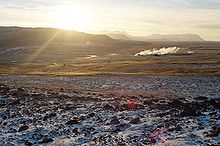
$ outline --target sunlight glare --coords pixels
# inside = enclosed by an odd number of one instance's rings
[[[87,22],[89,18],[89,13],[87,9],[78,7],[72,7],[64,6],[55,10],[53,16],[56,22],[55,27],[61,28],[63,29],[78,30],[82,31],[88,27],[88,22]]]

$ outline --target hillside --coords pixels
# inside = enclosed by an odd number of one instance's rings
[[[51,28],[32,28],[12,27],[0,27],[0,46],[3,47],[13,47],[29,45],[40,45],[44,43],[49,41],[50,44],[59,44],[66,43],[64,44],[73,43],[106,43],[113,42],[115,41],[106,35],[96,35],[79,32],[70,30],[66,30]]]

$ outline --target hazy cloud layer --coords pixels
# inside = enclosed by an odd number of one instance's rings
[[[197,27],[201,28],[210,29],[217,29],[218,30],[219,29],[220,31],[220,24],[208,24],[204,25],[198,25]]]
[[[152,0],[125,0],[99,0],[73,0],[75,1],[69,0],[27,0],[1,0],[0,4],[7,7],[8,6],[28,7],[45,6],[52,6],[60,4],[71,4],[69,3],[76,4],[86,4],[90,5],[93,4],[101,6],[123,6],[130,6],[134,7],[139,6],[148,7],[152,7],[175,8],[182,8],[201,9],[220,9],[220,1],[218,0]]]

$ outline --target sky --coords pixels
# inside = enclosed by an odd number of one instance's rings
[[[207,40],[211,40],[220,41],[220,0],[0,0],[0,26],[13,26],[36,27],[54,27],[81,31],[95,33],[103,32],[104,30],[113,31],[124,31],[132,35],[138,36],[142,36],[154,34],[187,34],[185,33],[197,34]]]

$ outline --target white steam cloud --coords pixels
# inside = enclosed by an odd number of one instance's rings
[[[187,51],[187,49],[179,47],[165,47],[158,49],[159,48],[154,48],[149,50],[145,50],[140,52],[136,54],[135,55],[135,56],[139,56],[154,55],[159,55],[174,54],[190,54],[194,53],[191,51]]]

